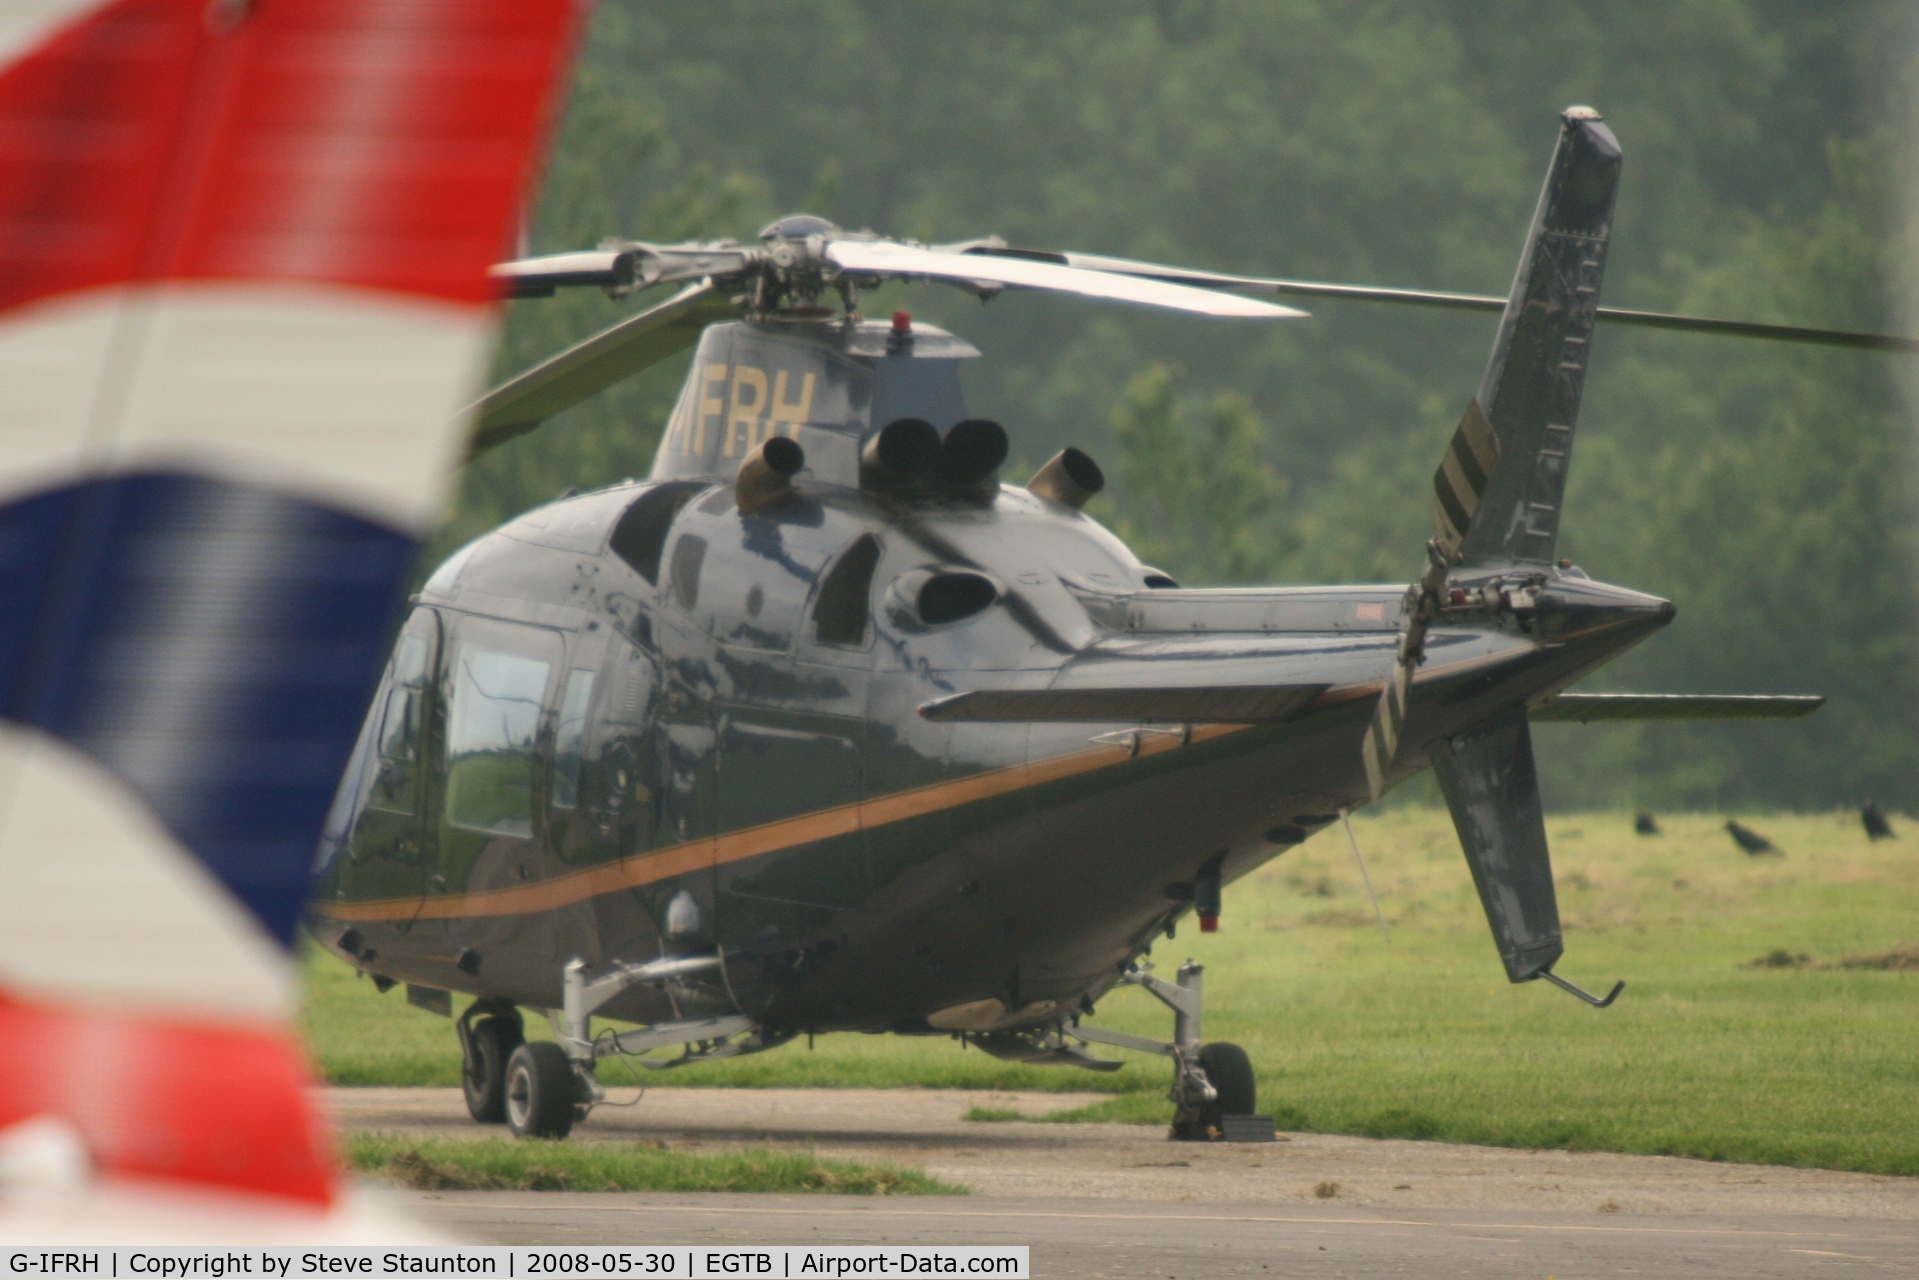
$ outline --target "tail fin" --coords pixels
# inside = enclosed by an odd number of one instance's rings
[[[1589,354],[1621,166],[1621,148],[1595,110],[1574,106],[1562,113],[1562,129],[1489,362],[1475,400],[1469,405],[1435,481],[1438,543],[1456,561],[1550,563],[1553,557],[1570,452]]]
[[[452,415],[469,398],[496,320],[487,267],[510,242],[579,7],[569,1],[41,0],[0,12],[0,377],[0,881],[0,1146],[25,1127],[68,1135],[102,1178],[249,1196],[250,1211],[320,1212],[337,1201],[338,1177],[292,1030],[295,937],[314,848],[382,658],[382,634],[462,432]],[[0,1239],[113,1233],[100,1222],[46,1226],[42,1206],[0,1197]],[[186,1239],[192,1214],[175,1214],[168,1232]]]
[[[1526,982],[1549,970],[1564,952],[1541,800],[1526,713],[1519,709],[1484,727],[1448,739],[1432,748],[1431,758],[1510,981]]]

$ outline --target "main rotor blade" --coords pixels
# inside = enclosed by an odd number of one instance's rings
[[[1606,694],[1558,694],[1529,707],[1532,721],[1588,722],[1660,720],[1669,721],[1766,720],[1799,718],[1816,712],[1827,699],[1814,695]]]
[[[1199,288],[1247,294],[1270,293],[1277,295],[1381,302],[1446,309],[1499,312],[1505,308],[1507,299],[1488,295],[1366,286],[1276,278],[1249,277],[1187,269],[1099,255],[976,247],[966,251],[969,256],[1009,257],[1020,260],[1057,264]],[[1600,321],[1620,325],[1919,355],[1919,338],[1831,329],[1732,320],[1601,306],[1595,314]]]
[[[1016,257],[988,257],[926,249],[881,241],[836,240],[827,242],[824,254],[846,271],[961,281],[985,281],[1161,307],[1212,316],[1262,318],[1296,318],[1307,314],[1295,309],[1242,296],[1156,280],[1133,274],[1118,274]]]
[[[500,288],[501,296],[520,299],[552,296],[557,288],[588,286],[615,289],[631,288],[637,281],[633,251],[599,250],[561,253],[499,263],[489,268],[488,275]]]
[[[919,706],[919,716],[931,722],[1210,723],[1262,723],[1289,719],[1327,689],[1325,684],[1266,686],[1238,686],[1063,688],[970,691],[943,697]]]
[[[706,325],[739,314],[732,301],[709,284],[691,285],[664,303],[626,319],[574,345],[495,388],[473,406],[474,426],[468,458],[537,427],[540,423],[622,379],[651,366],[694,344]]]

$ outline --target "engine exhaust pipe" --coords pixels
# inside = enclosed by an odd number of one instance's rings
[[[1068,447],[1044,464],[1027,483],[1026,488],[1034,494],[1076,509],[1081,508],[1104,488],[1103,472],[1090,456],[1075,448]]]
[[[971,488],[991,483],[993,488],[998,488],[996,471],[1007,456],[1009,444],[1006,432],[998,423],[984,419],[967,419],[951,427],[942,441],[941,474],[946,483],[962,488]]]
[[[867,439],[861,453],[863,488],[894,488],[916,486],[932,478],[941,464],[942,444],[939,432],[930,422],[914,418],[901,418],[891,422]]]
[[[798,443],[784,436],[772,436],[748,453],[737,474],[735,485],[737,506],[741,513],[750,514],[775,504],[792,493],[791,478],[804,466],[804,451]]]

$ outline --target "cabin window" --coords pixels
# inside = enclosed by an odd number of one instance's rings
[[[549,670],[547,662],[468,646],[462,648],[455,666],[447,728],[446,820],[450,825],[487,833],[527,839],[532,837],[536,771],[536,747]]]
[[[693,534],[685,534],[676,543],[669,572],[670,587],[673,597],[684,609],[691,610],[697,606],[701,571],[707,545],[705,539]]]
[[[706,482],[678,482],[658,485],[647,490],[628,507],[616,526],[610,542],[612,550],[634,568],[649,584],[657,585],[662,555],[672,523],[687,501],[707,486]]]
[[[595,675],[589,670],[575,669],[570,673],[562,699],[555,737],[554,760],[551,784],[551,802],[555,807],[570,809],[577,807],[585,730]]]
[[[417,764],[427,665],[427,643],[420,635],[405,635],[397,646],[377,740],[378,767],[368,803],[386,811],[413,814],[417,798]]]
[[[814,609],[816,637],[819,643],[857,646],[864,640],[872,578],[880,556],[879,543],[870,533],[853,542],[823,580]]]

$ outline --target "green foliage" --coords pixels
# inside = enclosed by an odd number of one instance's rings
[[[1112,426],[1119,459],[1117,492],[1094,513],[1105,517],[1145,563],[1182,565],[1186,585],[1256,582],[1270,569],[1290,532],[1281,521],[1281,506],[1287,490],[1286,478],[1262,458],[1263,434],[1259,419],[1245,399],[1222,391],[1200,410],[1179,401],[1174,370],[1157,362],[1129,382],[1113,413]]]
[[[846,224],[939,241],[999,232],[1015,244],[1091,250],[1242,272],[1499,293],[1506,290],[1561,106],[1583,100],[1603,109],[1628,153],[1605,298],[1607,303],[1860,328],[1890,327],[1912,140],[1888,122],[1907,119],[1911,16],[1890,0],[1695,0],[1547,6],[1511,0],[1419,0],[1360,6],[1329,0],[1068,0],[1025,8],[980,0],[610,0],[599,7],[533,240],[541,250],[593,244],[609,232],[651,238],[750,234],[765,217],[810,204]],[[1595,346],[1561,548],[1595,576],[1668,595],[1680,621],[1604,677],[1614,689],[1828,692],[1829,708],[1796,725],[1558,729],[1541,734],[1549,800],[1560,805],[1758,803],[1817,807],[1863,796],[1919,805],[1919,722],[1908,418],[1886,356],[1604,329]],[[1433,467],[1484,365],[1491,319],[1326,301],[1304,322],[1227,324],[1012,292],[983,309],[953,291],[923,285],[882,296],[962,332],[986,353],[967,378],[974,409],[1008,424],[1017,456],[1039,460],[1068,442],[1093,451],[1117,481],[1101,511],[1182,582],[1405,580],[1421,567]],[[562,490],[643,473],[684,366],[676,362],[631,381],[472,466],[436,552]],[[512,370],[626,314],[635,306],[588,294],[516,305],[498,370]]]
[[[498,1138],[469,1140],[421,1139],[385,1133],[348,1134],[346,1160],[354,1170],[424,1190],[704,1191],[779,1193],[819,1192],[862,1195],[964,1195],[967,1190],[902,1166],[820,1159],[808,1154],[749,1149],[714,1153],[673,1152],[660,1144],[522,1141]]]
[[[1919,940],[1919,887],[1907,819],[1894,818],[1906,839],[1868,843],[1855,814],[1738,815],[1781,847],[1784,858],[1755,860],[1737,850],[1715,817],[1661,814],[1662,836],[1634,836],[1629,812],[1589,812],[1549,820],[1568,944],[1560,972],[1593,988],[1623,977],[1629,985],[1615,1006],[1599,1013],[1542,983],[1510,986],[1489,941],[1482,911],[1444,811],[1411,807],[1353,821],[1392,933],[1385,942],[1340,831],[1326,831],[1227,889],[1220,933],[1187,934],[1156,948],[1163,975],[1188,955],[1206,965],[1206,1038],[1242,1044],[1258,1072],[1259,1108],[1285,1128],[1525,1147],[1548,1145],[1919,1175],[1919,1074],[1910,1049],[1919,974],[1887,956]],[[1166,1061],[1093,1048],[1127,1063],[1113,1075],[1005,1062],[939,1038],[836,1035],[754,1056],[688,1068],[669,1077],[674,1085],[950,1087],[1113,1092],[1112,1098],[1023,1119],[1051,1122],[1168,1123]],[[381,998],[331,958],[309,967],[309,1043],[329,1079],[375,1083],[457,1083],[458,1052],[448,1022],[407,1006],[397,991]],[[1171,1026],[1166,1010],[1139,990],[1120,989],[1099,1002],[1097,1026],[1162,1038]],[[1790,966],[1751,963],[1779,950],[1796,959]]]
[[[666,140],[657,116],[617,90],[589,63],[577,77],[545,182],[526,252],[539,253],[594,246],[609,236],[666,242],[739,233],[766,207],[759,184],[752,177],[699,162],[665,180],[661,172]],[[535,434],[494,449],[462,470],[452,512],[425,552],[420,574],[475,535],[569,490],[595,488],[649,472],[661,427],[688,366],[683,356],[620,384],[557,417]],[[493,377],[499,381],[659,300],[663,295],[616,301],[592,290],[575,290],[550,298],[510,303],[504,333],[493,363]]]

